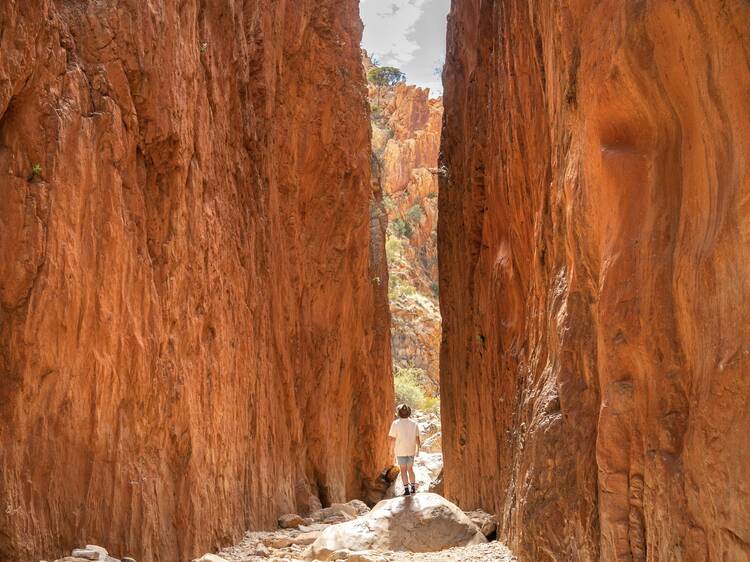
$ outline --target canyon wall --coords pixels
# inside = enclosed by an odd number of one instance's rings
[[[442,158],[447,171],[440,188],[438,236],[442,316],[441,383],[446,494],[467,509],[482,506],[500,515],[500,533],[522,559],[541,561],[737,561],[750,559],[750,406],[750,325],[747,308],[750,297],[750,97],[750,4],[739,0],[603,1],[454,0],[449,20]]]
[[[443,108],[441,98],[431,98],[429,90],[401,82],[391,87],[369,86],[372,133],[373,180],[382,192],[388,224],[386,246],[390,271],[389,292],[391,306],[393,366],[397,374],[403,370],[413,374],[429,393],[437,395],[439,384],[439,350],[441,333],[438,303],[437,232],[438,159]],[[374,67],[366,56],[363,61],[367,72]]]
[[[235,3],[146,1],[88,2],[27,0],[0,5],[0,504],[0,561],[58,557],[73,546],[93,542],[143,562],[184,560],[238,537],[245,529],[274,525],[277,515],[362,495],[363,483],[389,462],[385,439],[393,400],[386,288],[372,281],[385,268],[383,223],[369,220],[378,202],[371,191],[368,112],[359,46],[362,29],[356,0],[250,1]]]

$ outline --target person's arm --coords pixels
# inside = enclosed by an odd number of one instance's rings
[[[417,425],[416,449],[415,457],[419,457],[419,452],[421,448],[421,439],[419,430],[419,426]]]
[[[388,437],[389,445],[389,450],[391,457],[395,457],[396,430],[395,426],[395,422],[393,422],[389,431]]]

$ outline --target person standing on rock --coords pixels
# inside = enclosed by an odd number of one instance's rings
[[[401,476],[404,487],[404,496],[416,493],[416,480],[413,468],[414,458],[418,456],[421,443],[418,424],[409,418],[411,414],[411,408],[406,404],[400,404],[397,408],[398,419],[394,420],[390,428],[389,437],[392,453],[395,453],[401,472]]]

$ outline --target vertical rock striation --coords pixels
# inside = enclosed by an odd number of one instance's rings
[[[383,227],[370,223],[369,121],[359,47],[361,28],[355,0],[335,1],[211,3],[197,0],[94,2],[27,0],[0,6],[0,436],[0,560],[17,560],[59,555],[78,544],[97,543],[145,562],[183,560],[237,537],[243,530],[272,524],[281,512],[303,510],[319,498],[325,503],[360,495],[364,479],[375,475],[388,460],[384,435],[392,402],[386,286],[373,283],[373,272],[383,267]]]
[[[482,506],[500,514],[502,534],[521,557],[539,561],[745,560],[750,554],[750,450],[746,445],[750,422],[750,325],[746,306],[750,296],[750,185],[747,156],[750,152],[750,4],[704,0],[670,2],[467,0],[454,2],[449,25],[442,155],[448,173],[440,188],[438,236],[443,333],[441,379],[446,494],[467,509]]]

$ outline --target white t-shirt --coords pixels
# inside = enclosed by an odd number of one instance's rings
[[[389,437],[393,437],[396,439],[395,446],[395,456],[415,456],[417,445],[417,438],[419,434],[419,428],[417,423],[407,418],[397,418],[392,424],[389,433]]]

